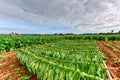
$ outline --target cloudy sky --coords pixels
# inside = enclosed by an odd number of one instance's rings
[[[8,33],[12,32],[27,33],[65,33],[69,32],[78,33],[85,33],[104,32],[110,32],[111,30],[118,31],[120,30],[120,0],[0,0],[0,33]]]

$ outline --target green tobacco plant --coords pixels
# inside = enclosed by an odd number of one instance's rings
[[[66,40],[62,41],[59,41],[52,43],[47,44],[39,46],[34,46],[24,49],[25,50],[20,49],[17,51],[17,55],[16,56],[20,62],[21,64],[25,65],[30,72],[34,74],[37,74],[38,78],[38,79],[43,80],[49,79],[54,80],[106,80],[106,78],[104,70],[102,63],[103,57],[99,52],[96,45],[96,42],[92,40],[91,41],[83,40]]]
[[[0,36],[0,53],[3,53],[4,52],[16,50],[16,49],[29,46],[38,44],[42,44],[53,41],[60,40],[61,40],[62,37],[60,36],[54,36],[50,35],[52,36],[47,35],[35,36],[29,36],[31,35],[27,36],[22,36],[24,35],[20,36]]]

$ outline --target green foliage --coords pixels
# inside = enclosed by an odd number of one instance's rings
[[[16,56],[21,63],[21,64],[25,65],[30,72],[34,74],[37,74],[38,78],[38,79],[43,80],[49,79],[52,80],[104,80],[106,79],[104,71],[103,64],[102,66],[103,55],[99,54],[98,49],[97,49],[95,41],[79,40],[62,40],[64,41],[59,41],[52,43],[47,44],[35,47],[35,46],[30,47],[25,49],[19,49]]]
[[[16,50],[18,48],[29,46],[37,44],[42,44],[48,42],[59,40],[63,37],[57,36],[49,36],[45,35],[43,36],[0,36],[0,53],[3,53],[4,52]]]
[[[89,35],[91,34],[85,35],[86,34],[82,35],[68,35],[64,36],[65,39],[72,40],[80,39],[85,40],[106,40],[104,41],[111,40],[120,40],[120,35],[114,34],[112,35],[111,33],[110,35],[108,34],[104,35],[106,34],[102,35],[104,34],[99,35],[101,34],[93,34]]]
[[[50,42],[60,40],[106,40],[104,41],[111,40],[120,40],[120,35],[102,35],[104,34],[98,35],[100,34],[96,35],[98,34],[94,35],[79,35],[75,34],[77,35],[38,35],[40,36],[36,35],[38,36],[32,35],[33,36],[29,35],[25,36],[24,35],[12,36],[0,36],[0,53],[4,53],[4,52],[16,50],[16,49],[28,46],[39,44],[49,43]]]
[[[30,77],[32,76],[24,75],[26,76],[22,76],[17,80],[30,80]]]

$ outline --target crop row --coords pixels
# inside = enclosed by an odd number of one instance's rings
[[[38,78],[38,79],[43,80],[49,79],[52,80],[104,80],[106,79],[103,66],[102,64],[103,56],[100,54],[99,53],[97,47],[95,47],[96,45],[95,41],[90,41],[90,42],[82,40],[65,40],[63,41],[59,41],[52,43],[47,44],[39,46],[34,46],[27,48],[18,50],[17,55],[18,60],[22,63],[21,64],[25,65],[30,72],[34,74],[37,74]],[[84,49],[79,51],[79,47],[81,47]],[[69,49],[69,45],[71,45],[73,50],[72,51],[70,47]],[[85,46],[83,43],[88,44],[86,43],[90,44],[87,46],[87,45]],[[86,48],[85,47],[88,47],[88,49]]]
[[[59,40],[106,40],[104,41],[111,40],[120,40],[120,36],[118,35],[42,35],[34,36],[28,35],[26,36],[22,35],[16,36],[18,35],[14,36],[6,36],[2,35],[4,36],[0,36],[0,53],[4,53],[3,52],[16,50],[18,48],[29,46],[37,44],[42,44],[48,42]],[[85,44],[84,45],[84,46],[87,45],[91,44],[89,43]],[[81,44],[83,44],[82,42]],[[72,47],[71,45],[70,47]]]
[[[91,34],[86,35],[84,34],[82,35],[68,35],[64,36],[64,39],[73,40],[79,39],[78,40],[80,39],[85,40],[105,40],[103,41],[112,40],[120,40],[120,35],[115,34],[111,35],[113,34],[109,35],[95,34],[91,35],[93,34],[89,35]]]
[[[53,41],[60,39],[62,39],[58,36],[47,36],[43,35],[45,36],[0,36],[0,53],[4,53],[3,52],[16,50],[18,48],[29,46],[37,44],[40,44]]]

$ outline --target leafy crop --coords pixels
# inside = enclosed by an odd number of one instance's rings
[[[60,40],[106,40],[104,41],[111,40],[120,40],[120,35],[99,35],[101,34],[97,35],[79,35],[75,34],[77,35],[40,35],[34,36],[36,35],[30,36],[32,35],[23,36],[25,35],[13,36],[0,36],[0,53],[4,53],[2,52],[17,50],[15,49],[20,48],[33,45],[46,43],[48,42]]]
[[[103,66],[102,64],[103,56],[100,54],[99,53],[98,49],[97,49],[95,41],[79,40],[61,40],[63,41],[59,41],[52,43],[46,44],[39,46],[36,47],[36,46],[29,47],[25,49],[19,49],[16,56],[20,62],[21,64],[25,65],[30,72],[34,74],[37,74],[38,78],[38,79],[43,80],[49,79],[52,80],[104,80],[106,79]]]
[[[16,50],[18,48],[29,46],[37,44],[42,44],[48,42],[54,41],[59,39],[60,41],[61,37],[59,36],[49,36],[45,35],[43,36],[0,36],[0,53],[4,53],[3,52]]]

